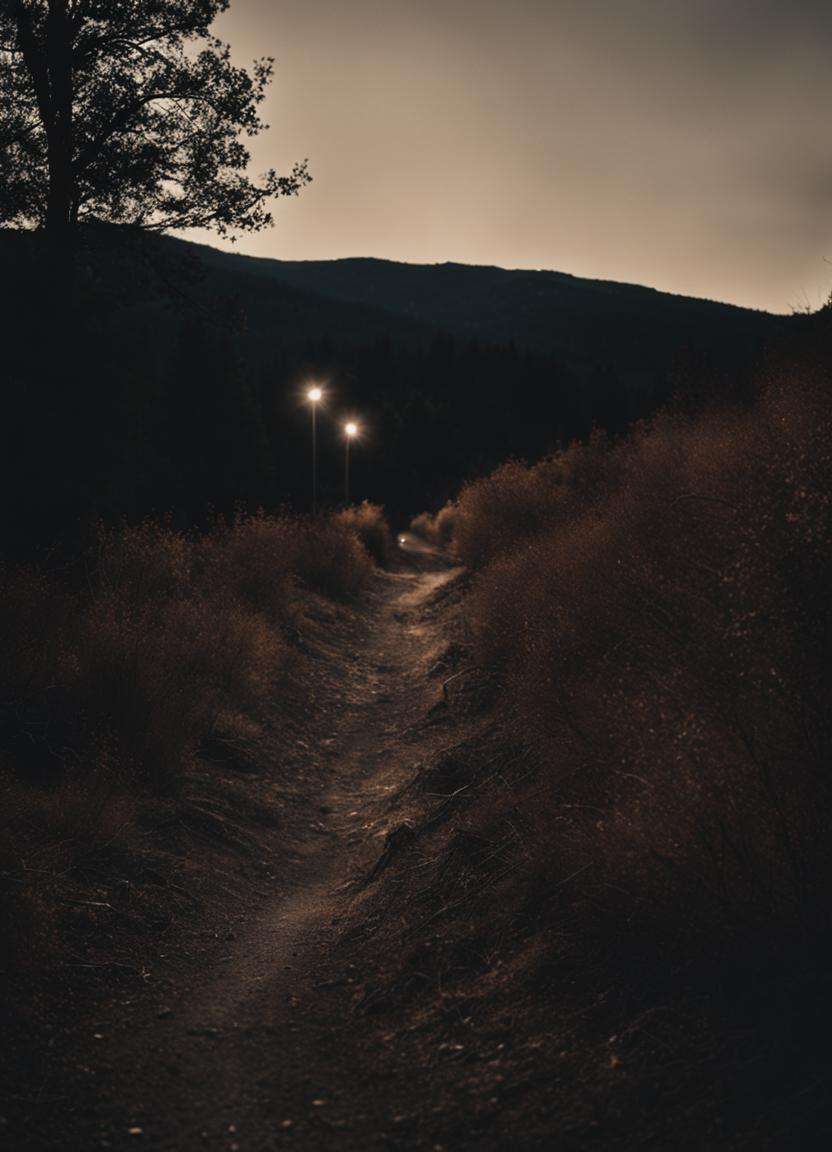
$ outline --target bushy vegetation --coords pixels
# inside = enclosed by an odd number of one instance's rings
[[[207,533],[183,533],[169,525],[151,522],[97,529],[84,555],[61,572],[31,565],[0,570],[0,788],[2,792],[3,852],[0,869],[15,885],[15,930],[5,933],[17,949],[34,947],[32,932],[49,932],[49,917],[36,912],[42,880],[74,866],[75,859],[116,841],[123,846],[142,807],[159,800],[175,802],[204,742],[219,733],[232,736],[269,701],[280,700],[280,678],[291,670],[293,623],[305,590],[337,599],[353,597],[370,578],[374,563],[344,515],[312,521],[260,514],[217,521]],[[383,522],[379,509],[363,513],[380,533]],[[29,929],[20,919],[25,908]]]
[[[531,466],[511,462],[463,489],[455,510],[452,548],[476,573],[467,609],[476,660],[493,677],[509,728],[540,769],[519,791],[535,878],[529,896],[538,908],[579,909],[583,931],[594,925],[606,947],[666,951],[679,944],[721,949],[764,931],[767,949],[799,933],[804,943],[827,931],[832,858],[830,827],[832,716],[828,671],[832,654],[832,422],[826,361],[808,356],[800,368],[767,383],[751,408],[664,413],[614,444],[599,436]]]
[[[389,565],[393,552],[393,541],[383,508],[365,501],[361,504],[347,508],[338,513],[335,518],[337,524],[355,533],[366,550],[379,566],[385,567]]]
[[[417,516],[411,521],[410,530],[433,546],[442,549],[448,548],[453,540],[456,524],[456,507],[453,502],[449,502],[435,514],[423,513]]]

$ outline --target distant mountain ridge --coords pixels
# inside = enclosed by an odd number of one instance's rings
[[[513,344],[560,358],[576,366],[612,362],[620,370],[660,370],[681,347],[693,347],[722,361],[741,362],[768,336],[784,330],[789,318],[719,302],[662,292],[657,289],[612,281],[584,279],[567,273],[457,264],[416,265],[371,258],[350,258],[328,261],[286,261],[228,253],[200,246],[199,256],[212,268],[262,277],[348,304],[358,304],[439,328],[459,338],[498,344]]]

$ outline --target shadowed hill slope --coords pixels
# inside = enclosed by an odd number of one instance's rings
[[[185,523],[213,509],[288,503],[302,509],[308,501],[308,417],[301,387],[311,376],[327,381],[328,405],[321,427],[320,492],[328,504],[341,500],[343,468],[339,420],[349,412],[359,414],[365,433],[353,460],[353,496],[381,501],[398,517],[444,502],[464,478],[487,471],[508,456],[535,458],[600,426],[615,432],[651,412],[690,379],[715,395],[741,386],[744,366],[801,321],[624,285],[580,280],[560,273],[512,272],[490,268],[408,266],[370,259],[294,264],[236,256],[178,240],[99,226],[82,234],[76,305],[67,311],[60,337],[43,320],[43,269],[37,236],[0,232],[0,328],[7,390],[5,480],[20,496],[17,533],[49,516],[65,524],[90,513],[134,516],[171,510]]]
[[[785,318],[713,301],[670,294],[638,285],[580,278],[562,272],[454,264],[418,265],[362,258],[327,261],[286,261],[238,256],[203,247],[200,255],[214,268],[257,275],[350,304],[359,304],[440,328],[462,339],[517,345],[586,366],[613,361],[638,373],[662,370],[686,346],[736,363],[782,326]]]

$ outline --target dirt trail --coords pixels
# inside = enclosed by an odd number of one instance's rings
[[[421,749],[411,729],[435,699],[438,687],[425,674],[441,645],[440,625],[418,611],[453,573],[445,568],[385,574],[376,613],[361,647],[346,654],[347,702],[332,731],[320,734],[332,767],[316,810],[311,808],[308,842],[302,844],[289,895],[267,903],[225,954],[178,991],[178,1001],[160,1016],[139,1022],[111,1051],[98,1120],[101,1147],[119,1148],[255,1150],[285,1148],[397,1148],[382,1132],[381,1103],[374,1081],[384,1070],[363,1069],[350,1052],[350,1030],[361,1027],[361,1016],[349,1022],[355,974],[332,971],[332,947],[357,885],[383,853],[386,835],[397,822],[389,799],[411,775]]]

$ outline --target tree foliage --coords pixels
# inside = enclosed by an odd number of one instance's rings
[[[211,25],[230,0],[0,0],[0,222],[17,226],[43,225],[57,233],[89,218],[131,224],[154,230],[206,227],[218,230],[259,230],[271,223],[270,203],[275,197],[295,194],[309,179],[304,162],[282,175],[272,168],[256,181],[247,174],[250,156],[245,142],[265,129],[259,110],[272,75],[273,60],[263,57],[249,71],[232,63],[229,47],[211,34]]]

